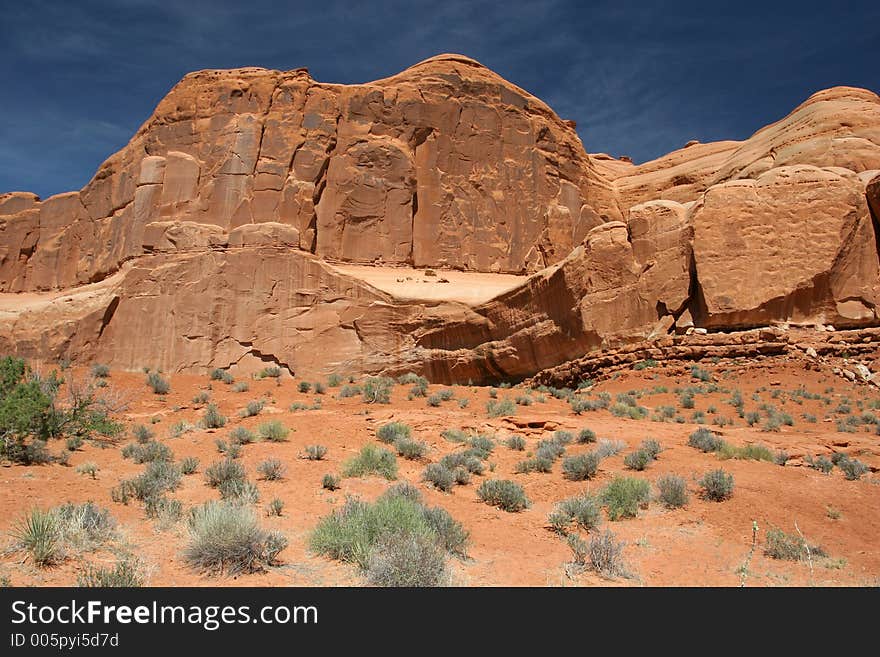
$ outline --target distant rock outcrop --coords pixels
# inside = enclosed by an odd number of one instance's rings
[[[524,377],[595,352],[701,329],[744,329],[778,323],[876,326],[880,288],[880,97],[867,90],[839,87],[816,93],[786,117],[742,142],[692,143],[645,165],[585,152],[571,122],[560,120],[547,105],[467,57],[442,54],[384,80],[348,86],[315,82],[304,68],[285,72],[253,68],[190,73],[171,91],[126,147],[108,159],[85,189],[42,200],[20,191],[0,196],[0,350],[38,358],[100,359],[116,367],[156,366],[171,371],[224,367],[255,369],[271,361],[297,374],[419,371],[440,382]],[[399,299],[333,267],[334,261],[532,274],[524,283],[480,305]]]

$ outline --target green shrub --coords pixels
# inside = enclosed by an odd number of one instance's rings
[[[328,377],[327,382],[328,387],[339,387],[343,381],[343,377],[340,375],[335,373],[331,373]]]
[[[807,456],[804,460],[810,467],[819,471],[825,474],[829,474],[832,470],[834,466],[833,462],[824,456],[820,456],[814,459],[812,456]]]
[[[272,457],[264,460],[257,466],[257,470],[265,480],[272,481],[283,479],[286,469],[286,467],[280,459]]]
[[[780,529],[771,527],[767,532],[764,553],[771,558],[782,560],[799,560],[807,557],[807,551],[818,556],[824,556],[825,552],[821,547],[809,545],[800,535],[787,534]]]
[[[514,471],[519,474],[526,474],[534,472],[547,473],[553,472],[552,471],[554,460],[549,458],[536,456],[530,459],[523,460],[516,464]]]
[[[432,394],[427,398],[426,403],[429,407],[438,407],[441,405],[442,401],[441,397],[437,394]]]
[[[244,466],[240,462],[229,459],[214,462],[206,469],[205,473],[208,485],[214,488],[218,488],[225,483],[231,481],[244,481],[246,477]]]
[[[790,458],[789,454],[784,450],[780,450],[776,452],[773,458],[773,462],[781,466],[785,466]]]
[[[156,460],[148,463],[145,471],[133,479],[122,482],[121,486],[128,489],[129,493],[139,500],[144,501],[150,498],[162,496],[165,492],[177,489],[180,484],[181,472],[178,466],[168,461]]]
[[[703,496],[707,499],[713,501],[723,501],[731,497],[734,487],[734,479],[732,474],[726,472],[722,469],[716,469],[705,474],[699,483],[703,490]]]
[[[773,452],[765,446],[760,444],[751,444],[740,447],[735,447],[723,442],[721,447],[718,451],[719,457],[723,459],[733,458],[743,460],[759,460],[773,462],[774,458]]]
[[[199,459],[192,456],[184,458],[181,462],[181,470],[184,475],[190,475],[196,472],[199,463]]]
[[[711,381],[712,377],[710,373],[706,370],[696,365],[692,365],[690,369],[692,377],[701,381],[707,382]]]
[[[624,459],[624,467],[637,471],[642,471],[654,460],[650,453],[642,449],[640,449],[627,455]]]
[[[360,477],[375,474],[390,480],[397,479],[397,468],[396,457],[392,452],[372,444],[368,444],[363,447],[358,454],[350,459],[343,465],[342,474],[346,477]]]
[[[446,492],[450,491],[456,483],[456,477],[454,472],[440,463],[430,463],[427,467],[423,475],[423,479],[431,484],[439,490]]]
[[[151,372],[147,378],[147,385],[152,389],[155,394],[164,395],[170,391],[170,383],[157,372]]]
[[[222,428],[226,423],[226,419],[219,411],[219,409],[216,404],[211,403],[206,408],[203,418],[204,427],[211,429]]]
[[[232,389],[235,392],[240,393],[249,392],[249,385],[246,381],[242,381],[235,384]]]
[[[647,506],[650,495],[650,486],[648,482],[642,479],[625,476],[617,476],[601,490],[599,498],[606,509],[610,520],[614,521],[623,518],[633,518],[637,516],[639,508]]]
[[[169,429],[169,438],[179,438],[182,434],[194,431],[195,427],[191,424],[185,421],[181,421],[172,425]]]
[[[233,480],[224,481],[218,488],[222,500],[241,505],[256,504],[259,500],[259,491],[254,483],[246,480]]]
[[[367,581],[376,586],[397,587],[430,587],[442,585],[448,577],[445,554],[441,547],[431,538],[423,535],[404,532],[398,532],[382,536],[377,542],[371,553],[366,570]]]
[[[595,432],[588,428],[584,428],[579,431],[576,441],[580,444],[594,443],[597,439]]]
[[[289,433],[289,431],[279,420],[273,420],[260,424],[257,428],[257,435],[262,439],[274,442],[282,442],[286,440]]]
[[[464,442],[467,440],[468,434],[460,429],[448,429],[441,432],[441,437],[450,442]]]
[[[516,412],[516,405],[509,397],[502,400],[490,400],[487,404],[487,413],[490,418],[513,416]]]
[[[535,456],[540,459],[546,459],[551,461],[554,461],[564,454],[565,450],[564,446],[552,440],[542,440],[537,443],[536,447]]]
[[[66,440],[65,444],[68,451],[76,451],[82,447],[84,443],[83,439],[79,436],[72,436]]]
[[[394,380],[387,377],[366,377],[362,391],[363,401],[367,403],[379,403],[386,404],[390,403],[390,397],[391,391],[394,385]]]
[[[121,451],[122,458],[129,458],[135,463],[139,464],[156,461],[169,461],[173,460],[173,453],[171,449],[163,443],[154,440],[141,444],[133,443],[126,445]]]
[[[258,378],[273,378],[277,379],[281,377],[282,371],[280,367],[276,366],[269,366],[263,369],[257,374]]]
[[[567,533],[568,529],[573,522],[579,527],[587,531],[593,529],[601,523],[601,507],[597,499],[588,492],[577,496],[565,499],[558,503],[548,518],[548,521],[553,529],[561,533]]]
[[[453,471],[457,468],[461,467],[474,474],[482,475],[485,468],[482,459],[483,457],[479,451],[468,449],[469,450],[459,451],[448,454],[441,458],[440,463],[448,469]]]
[[[108,365],[102,364],[97,364],[97,363],[92,366],[91,371],[92,376],[96,378],[105,378],[110,376],[110,369]]]
[[[77,587],[101,587],[128,588],[143,587],[145,579],[141,572],[137,562],[130,559],[121,559],[111,568],[89,566],[77,577]]]
[[[315,382],[314,385],[314,389],[315,393],[321,395],[325,394],[325,387],[323,383],[319,382]]]
[[[201,391],[192,398],[192,403],[198,405],[206,404],[210,400],[210,396],[209,392],[205,391]]]
[[[700,427],[688,437],[688,445],[697,449],[705,453],[717,451],[722,447],[723,441],[708,429],[704,427]]]
[[[600,460],[599,455],[595,452],[588,452],[588,453],[575,456],[566,457],[563,461],[562,468],[564,478],[574,481],[582,481],[592,479],[597,473]]]
[[[480,499],[491,506],[495,506],[507,512],[517,512],[528,507],[530,503],[521,486],[515,482],[508,480],[485,480],[477,490],[477,494]]]
[[[311,383],[306,381],[301,381],[298,385],[298,391],[301,393],[307,393],[311,391]]]
[[[340,486],[340,479],[335,475],[328,473],[323,476],[322,481],[322,488],[333,491],[338,489]]]
[[[439,582],[437,573],[445,568],[445,552],[463,554],[468,534],[444,510],[428,509],[404,491],[390,491],[371,504],[350,497],[344,506],[319,521],[309,540],[310,550],[337,560],[358,564],[372,583],[380,585],[429,585]],[[441,552],[442,564],[437,563],[437,554],[426,552],[425,544],[420,543],[420,547],[397,548],[390,543],[404,536],[414,537],[417,541],[428,542]]]
[[[516,435],[511,435],[505,442],[506,446],[510,449],[516,451],[524,451],[526,446],[526,442],[524,438],[520,436]]]
[[[237,426],[230,432],[229,436],[231,440],[239,444],[250,444],[256,440],[256,436],[249,430],[242,426]]]
[[[427,452],[427,445],[423,442],[410,439],[399,439],[393,443],[398,455],[409,460],[418,460],[425,456]]]
[[[56,516],[50,511],[45,511],[34,508],[21,520],[13,528],[11,533],[15,547],[28,553],[34,563],[38,566],[47,566],[57,562],[64,558],[60,543],[60,532]]]
[[[839,461],[838,465],[847,480],[858,480],[871,469],[867,465],[856,459],[847,457]]]
[[[437,394],[442,401],[448,401],[454,398],[454,391],[448,388],[440,389]]]
[[[659,477],[656,482],[659,493],[657,498],[668,508],[680,508],[685,506],[688,501],[688,494],[686,481],[683,477],[672,474],[667,474]]]
[[[274,498],[267,507],[267,515],[272,516],[281,516],[283,512],[284,502],[278,498]]]
[[[215,368],[210,371],[209,376],[211,380],[222,380],[224,372],[225,371],[219,368]]]
[[[377,439],[381,442],[388,444],[392,444],[398,440],[403,439],[409,439],[411,436],[411,428],[403,422],[394,421],[381,426],[376,433]]]
[[[307,460],[322,460],[327,454],[328,450],[325,446],[321,445],[310,445],[305,447],[304,453]]]
[[[253,400],[248,402],[245,408],[240,413],[240,417],[252,417],[257,415],[263,410],[264,406],[264,402],[261,400]]]
[[[249,508],[224,502],[211,501],[192,510],[189,521],[190,538],[184,553],[185,561],[198,570],[217,573],[227,572],[232,575],[262,571],[266,566],[275,565],[278,554],[287,546],[287,539],[279,532],[267,532],[259,527],[255,515]]]
[[[494,442],[489,436],[477,434],[477,435],[472,436],[466,441],[469,448],[469,453],[475,454],[481,459],[486,459],[492,452],[494,448]]]
[[[650,455],[652,459],[656,459],[663,450],[662,446],[660,444],[657,440],[651,439],[646,439],[641,442],[640,449],[646,452]]]

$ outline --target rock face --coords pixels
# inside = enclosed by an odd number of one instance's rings
[[[420,372],[437,381],[484,381],[523,377],[579,359],[600,358],[593,353],[667,341],[676,333],[787,324],[831,324],[844,328],[877,325],[880,273],[880,98],[870,91],[843,87],[817,92],[788,116],[742,142],[690,143],[684,148],[644,165],[585,152],[571,122],[562,121],[545,104],[467,57],[442,54],[384,80],[352,86],[316,83],[303,68],[284,72],[253,68],[192,73],[172,90],[125,148],[108,159],[85,189],[45,199],[21,191],[0,195],[0,351],[47,359],[100,360],[119,368],[159,367],[171,371],[226,367],[248,371],[275,363],[298,375]],[[336,262],[533,273],[523,284],[479,305],[398,299],[334,268]]]
[[[252,68],[227,71],[204,71],[188,75],[172,90],[124,149],[109,158],[85,189],[38,202],[32,195],[13,195],[0,205],[0,241],[6,249],[0,265],[0,291],[48,290],[100,280],[128,259],[156,249],[156,245],[185,249],[220,243],[242,226],[268,223],[286,226],[286,240],[295,247],[328,258],[359,262],[407,263],[504,272],[534,271],[563,259],[591,228],[618,214],[611,190],[599,179],[574,130],[537,99],[466,57],[447,55],[427,60],[393,77],[368,84],[348,86],[317,83],[302,69],[284,72]]]

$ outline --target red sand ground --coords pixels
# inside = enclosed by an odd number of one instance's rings
[[[468,560],[452,560],[454,584],[466,586],[553,586],[632,585],[738,586],[738,570],[749,552],[754,519],[761,531],[746,583],[750,586],[805,585],[878,585],[880,581],[880,491],[878,439],[873,426],[846,433],[836,432],[835,409],[844,397],[859,415],[880,392],[825,373],[806,371],[796,362],[768,361],[743,365],[702,363],[722,388],[741,388],[747,412],[758,407],[751,394],[762,387],[761,400],[793,415],[796,424],[771,433],[748,427],[725,401],[729,393],[697,394],[696,410],[715,405],[721,415],[736,418],[736,425],[718,430],[735,446],[757,441],[775,450],[783,448],[794,457],[846,451],[873,467],[860,481],[846,481],[838,468],[828,476],[795,461],[783,468],[772,463],[718,458],[687,446],[693,410],[679,410],[689,421],[684,424],[619,419],[606,410],[574,415],[566,402],[547,396],[546,402],[518,408],[514,418],[487,418],[488,388],[453,386],[456,398],[470,401],[464,410],[453,400],[431,409],[422,397],[407,402],[408,386],[396,386],[390,405],[366,405],[359,396],[336,400],[337,388],[328,388],[320,410],[287,411],[292,401],[311,403],[317,395],[298,393],[296,380],[249,380],[250,391],[241,393],[204,375],[172,375],[169,395],[155,396],[145,384],[143,373],[112,372],[109,386],[131,397],[129,408],[122,416],[128,427],[144,422],[181,458],[192,455],[201,459],[197,474],[186,477],[175,495],[186,507],[218,496],[204,481],[204,468],[220,457],[214,442],[239,424],[252,428],[268,419],[279,419],[291,429],[288,442],[244,445],[242,461],[261,492],[260,511],[276,496],[285,502],[283,517],[261,517],[265,527],[284,531],[291,543],[281,555],[283,565],[263,573],[234,577],[201,575],[187,566],[180,555],[187,539],[185,521],[163,530],[157,521],[146,519],[141,504],[120,505],[111,501],[110,488],[145,468],[121,457],[121,447],[132,440],[128,433],[108,449],[89,443],[71,456],[70,465],[0,467],[0,544],[11,545],[7,532],[28,508],[91,500],[110,509],[123,530],[125,546],[145,563],[149,585],[357,586],[364,582],[356,568],[308,553],[306,538],[319,519],[355,494],[371,500],[391,484],[380,478],[344,479],[338,492],[322,490],[321,479],[374,438],[376,428],[392,418],[412,425],[415,438],[429,443],[431,462],[458,447],[439,436],[442,429],[461,428],[495,432],[502,439],[516,432],[526,437],[530,448],[557,428],[575,431],[588,426],[601,438],[623,439],[628,447],[620,454],[603,461],[596,479],[583,483],[564,480],[558,460],[551,474],[514,474],[515,464],[526,456],[499,443],[489,460],[495,470],[445,494],[420,481],[426,463],[398,459],[401,479],[418,485],[430,505],[442,505],[472,533]],[[557,501],[587,489],[596,492],[618,472],[654,480],[663,473],[677,473],[689,480],[690,502],[685,509],[670,511],[654,501],[634,519],[602,523],[627,542],[624,555],[634,578],[609,581],[590,572],[568,575],[571,553],[564,540],[547,528],[546,518]],[[36,568],[19,552],[7,551],[0,556],[0,574],[16,585],[72,585],[86,563],[112,564],[116,557],[108,551],[79,555],[53,568]],[[686,367],[672,365],[625,373],[597,384],[594,390],[612,393],[668,386],[667,394],[646,394],[638,403],[651,409],[664,405],[679,406],[673,387],[694,384]],[[821,545],[830,556],[808,563],[773,560],[762,554],[765,530],[774,525],[794,534],[795,522],[811,544]],[[533,505],[521,513],[507,513],[479,502],[475,492],[484,477],[510,478],[522,484]],[[169,427],[182,419],[196,424],[204,410],[190,401],[199,390],[207,388],[229,422],[222,430],[199,430],[169,439]],[[734,474],[736,485],[732,499],[719,503],[701,500],[696,479],[719,466]],[[625,471],[622,458],[648,436],[659,440],[665,451],[642,473]],[[256,465],[270,455],[280,458],[289,467],[284,481],[269,482],[257,479]],[[802,404],[770,398],[773,390],[788,392],[802,385],[811,392],[829,394],[831,405],[805,399]],[[249,401],[263,397],[270,399],[260,416],[242,419],[236,414]],[[323,443],[330,450],[324,462],[300,459],[304,446]],[[75,467],[89,460],[99,465],[96,481],[76,472]],[[517,430],[512,421],[545,424],[543,428]],[[567,455],[588,451],[593,446],[572,444]],[[819,422],[807,423],[800,414],[814,414]],[[499,399],[522,392],[501,389]],[[839,510],[839,519],[830,518],[828,507]],[[56,453],[64,444],[52,443],[49,448]]]

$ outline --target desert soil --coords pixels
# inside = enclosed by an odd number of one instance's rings
[[[373,500],[392,483],[376,477],[342,480],[341,489],[331,492],[321,488],[323,474],[335,471],[366,443],[375,442],[375,429],[393,419],[412,425],[414,436],[431,446],[425,462],[399,460],[399,478],[419,486],[429,504],[444,506],[472,535],[467,560],[452,560],[454,584],[466,586],[639,586],[738,586],[752,539],[752,521],[759,523],[758,543],[746,579],[746,586],[835,585],[878,585],[880,581],[880,457],[874,425],[856,426],[854,432],[838,432],[836,409],[844,402],[859,416],[880,402],[878,389],[846,381],[828,372],[807,371],[797,362],[769,359],[764,361],[700,363],[726,392],[697,394],[695,409],[682,410],[673,388],[695,384],[687,365],[673,363],[624,372],[597,383],[591,392],[644,391],[639,403],[651,410],[674,405],[686,423],[621,419],[604,410],[575,415],[566,402],[547,395],[545,401],[517,407],[514,417],[489,419],[486,410],[490,387],[451,386],[456,398],[432,409],[423,398],[407,399],[408,384],[394,387],[391,404],[367,404],[358,396],[338,400],[339,388],[327,388],[319,410],[288,411],[292,402],[311,404],[318,395],[299,393],[296,378],[248,380],[250,390],[241,394],[205,375],[169,375],[172,391],[166,396],[153,395],[142,372],[112,371],[108,388],[128,398],[129,407],[121,416],[128,429],[143,422],[180,458],[198,456],[201,464],[174,495],[187,507],[218,496],[205,482],[204,468],[221,457],[214,443],[240,424],[251,429],[268,419],[278,419],[291,429],[287,443],[258,442],[244,446],[241,459],[260,492],[259,510],[264,527],[282,531],[290,538],[280,566],[266,572],[233,577],[198,574],[180,556],[188,538],[185,521],[168,526],[146,518],[140,503],[113,503],[109,489],[144,469],[121,456],[121,447],[133,440],[127,430],[114,445],[88,442],[71,456],[69,466],[56,464],[37,466],[6,465],[0,469],[1,574],[14,585],[71,585],[87,563],[112,564],[116,557],[109,551],[75,555],[54,568],[38,568],[10,547],[8,532],[28,509],[90,500],[111,510],[122,530],[124,548],[137,555],[146,567],[149,585],[189,585],[326,586],[363,584],[360,573],[353,567],[308,552],[308,535],[319,519],[341,505],[349,494]],[[610,580],[566,567],[572,555],[564,540],[547,527],[547,517],[557,502],[585,490],[596,492],[616,474],[630,474],[653,482],[664,473],[676,473],[687,479],[691,498],[685,509],[667,510],[654,500],[633,519],[602,522],[627,544],[623,554],[633,577]],[[599,475],[590,482],[567,482],[557,460],[552,473],[515,474],[515,464],[557,428],[574,432],[587,426],[600,437],[625,441],[627,449],[601,462]],[[444,494],[420,480],[426,465],[459,447],[439,435],[450,427],[493,433],[500,439],[488,461],[494,470]],[[710,406],[736,424],[713,428],[730,444],[760,443],[793,456],[786,466],[751,460],[722,459],[687,446],[688,436],[699,426],[690,420],[694,410],[703,410],[711,423]],[[795,534],[795,522],[811,545],[820,545],[828,555],[809,562],[773,560],[763,554],[765,531],[774,526]],[[522,484],[533,505],[520,513],[508,513],[479,502],[475,490],[486,477],[512,479]],[[732,389],[741,389],[747,412],[766,402],[792,415],[795,423],[776,432],[749,428],[727,401]],[[847,481],[837,467],[828,475],[807,466],[800,457],[845,451],[873,468],[858,481]],[[191,401],[200,390],[208,390],[229,422],[220,430],[199,429],[170,439],[169,427],[183,420],[196,424],[205,410]],[[735,475],[733,498],[720,503],[701,499],[696,481],[707,471],[720,467]],[[648,437],[657,439],[665,450],[643,473],[624,470],[623,456]],[[259,481],[255,466],[271,455],[288,465],[282,481]],[[238,412],[249,400],[268,400],[260,416],[240,419]],[[322,462],[300,458],[305,445],[322,444],[330,450]],[[527,438],[527,452],[514,452],[501,442],[512,433]],[[282,517],[267,517],[262,509],[276,496],[286,503]],[[100,466],[95,480],[76,472],[76,466],[90,460]],[[789,393],[800,387],[829,398],[831,402],[796,398]],[[592,445],[569,444],[566,455],[588,451]],[[498,389],[498,398],[514,397],[523,390]],[[89,370],[73,368],[65,376],[86,376]],[[55,454],[64,446],[59,442],[49,444]],[[469,400],[463,409],[456,400]]]

